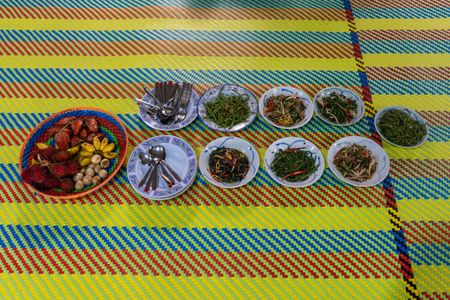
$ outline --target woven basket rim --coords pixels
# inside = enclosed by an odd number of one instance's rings
[[[40,191],[30,184],[21,181],[26,185],[34,192],[43,196],[56,199],[70,199],[82,197],[94,192],[101,188],[107,184],[113,179],[120,169],[125,161],[127,152],[128,154],[129,139],[128,134],[126,128],[123,123],[118,117],[107,111],[96,107],[77,107],[75,108],[71,108],[56,112],[51,115],[39,123],[28,135],[25,140],[24,144],[22,146],[19,157],[19,172],[22,173],[23,169],[22,163],[24,152],[28,143],[33,135],[45,124],[59,116],[66,113],[74,111],[94,111],[102,113],[107,115],[114,119],[122,128],[124,135],[125,140],[124,145],[124,149],[122,157],[120,157],[118,162],[114,170],[110,173],[108,177],[98,185],[88,190],[83,192],[65,195],[51,195],[44,192]]]

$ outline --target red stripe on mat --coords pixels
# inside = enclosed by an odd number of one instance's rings
[[[344,10],[331,8],[223,8],[187,8],[168,6],[145,6],[121,8],[79,8],[57,7],[10,7],[2,6],[0,9],[0,14],[9,18],[57,19],[128,19],[157,18],[180,19],[201,19],[236,20],[242,19],[245,20],[263,20],[267,19],[286,20],[345,20]]]
[[[207,42],[187,41],[165,40],[135,40],[137,41],[117,42],[66,41],[62,42],[42,41],[38,42],[30,41],[25,42],[21,41],[7,42],[2,42],[2,46],[6,55],[28,55],[69,56],[112,56],[135,55],[148,55],[155,54],[189,56],[221,56],[244,57],[250,56],[267,57],[289,57],[318,58],[349,58],[353,57],[351,44],[345,43],[293,43],[259,42]]]
[[[339,253],[257,253],[172,251],[128,250],[87,250],[33,249],[7,249],[0,249],[3,256],[0,260],[0,269],[5,270],[9,273],[50,274],[56,269],[59,274],[74,274],[74,270],[66,265],[74,265],[78,273],[101,274],[117,274],[117,270],[123,275],[185,276],[232,277],[287,278],[401,278],[401,272],[400,267],[396,268],[392,267],[398,265],[398,259],[396,254]],[[53,255],[52,260],[47,260],[48,255]],[[40,268],[41,263],[46,269]],[[20,265],[16,259],[20,259]]]

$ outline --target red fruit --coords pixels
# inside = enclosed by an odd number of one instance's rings
[[[84,140],[85,139],[86,139],[88,135],[88,131],[86,129],[82,129],[79,134],[79,137]]]
[[[56,133],[55,138],[54,136],[55,142],[59,150],[66,150],[68,147],[70,142],[70,138],[69,135],[64,132],[60,131],[61,132]]]
[[[75,117],[65,117],[61,119],[54,124],[57,126],[63,126],[67,124],[73,120],[77,118]]]
[[[106,136],[104,133],[97,133],[96,136],[101,142]]]
[[[73,136],[71,139],[70,143],[70,147],[73,147],[81,143],[82,141],[82,139],[77,136]]]
[[[66,171],[67,175],[72,176],[73,176],[78,173],[78,165],[75,161],[71,160],[69,160],[65,163]]]
[[[46,180],[46,175],[43,171],[43,167],[42,167],[38,165],[31,165],[31,166],[23,170],[21,177],[24,182],[31,184],[35,183],[37,184],[42,183]]]
[[[48,148],[44,149],[39,149],[35,151],[36,155],[35,159],[38,159],[37,155],[38,155],[43,159],[49,161],[57,151],[54,147],[49,146]]]
[[[53,156],[53,160],[56,162],[63,162],[67,161],[71,158],[71,154],[68,151],[63,150],[56,152],[57,153]]]
[[[95,133],[90,133],[92,134],[89,134],[87,138],[86,139],[86,140],[88,143],[92,143],[94,138],[96,135]]]
[[[60,186],[60,179],[55,176],[56,175],[49,174],[46,178],[44,182],[42,183],[43,187],[47,189],[51,189],[56,188]]]
[[[50,166],[51,172],[51,173],[58,178],[61,178],[67,175],[67,172],[65,164],[54,164]]]
[[[86,118],[84,121],[87,128],[89,132],[94,133],[98,132],[98,123],[96,119],[94,118]]]
[[[77,136],[81,130],[83,124],[83,120],[79,119],[76,119],[71,122],[71,127],[74,135]]]
[[[59,130],[61,131],[58,132],[63,132],[67,134],[69,137],[70,138],[73,134],[72,130],[70,129],[72,128],[66,127],[63,128]]]
[[[60,185],[61,189],[66,192],[68,193],[72,191],[74,188],[74,181],[70,178],[66,178],[62,180],[61,179]]]
[[[61,128],[61,126],[55,126],[51,127],[51,128],[47,130],[47,134],[50,136],[54,136]]]

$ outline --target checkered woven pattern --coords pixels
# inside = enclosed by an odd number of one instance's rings
[[[234,1],[180,0],[1,0],[0,8],[0,299],[162,298],[309,299],[450,299],[450,8],[447,0],[388,1],[340,0],[238,0]],[[416,110],[430,123],[430,139],[423,147],[407,150],[383,144],[391,159],[391,174],[381,185],[367,188],[350,187],[336,179],[328,169],[315,185],[301,189],[280,187],[263,168],[248,186],[232,190],[219,189],[198,175],[191,189],[174,200],[157,202],[142,198],[128,185],[125,170],[121,170],[112,183],[95,193],[81,199],[55,200],[35,195],[21,182],[18,170],[18,158],[21,146],[32,129],[53,112],[76,106],[100,107],[117,115],[127,127],[132,148],[150,137],[165,133],[149,129],[139,118],[132,98],[142,95],[142,86],[157,81],[192,81],[198,94],[218,83],[236,83],[247,87],[257,95],[274,86],[291,85],[302,89],[312,96],[325,86],[342,85],[362,95],[366,105],[366,116],[358,124],[348,127],[330,126],[316,118],[299,130],[287,131],[276,129],[259,118],[249,128],[234,135],[252,142],[262,155],[274,140],[288,136],[305,137],[324,151],[336,140],[347,135],[370,136],[379,142],[380,138],[374,131],[373,117],[377,110],[389,105],[404,105]],[[208,142],[224,134],[211,131],[197,119],[193,124],[172,134],[186,140],[199,152]]]

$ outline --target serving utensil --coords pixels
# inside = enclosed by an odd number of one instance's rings
[[[152,158],[155,163],[158,164],[162,163],[167,169],[172,176],[178,181],[182,180],[178,174],[165,162],[165,148],[161,145],[155,145],[149,149]]]
[[[174,121],[174,123],[182,122],[186,117],[187,113],[187,107],[191,98],[192,90],[192,84],[184,82],[183,81],[183,85],[180,99],[179,104],[177,108],[177,115]]]
[[[157,169],[158,165],[154,163],[153,159],[152,158],[149,153],[145,154],[146,153],[140,153],[139,156],[140,161],[145,165],[149,165],[150,166],[148,171],[147,172],[141,180],[139,184],[139,187],[143,187],[144,183],[150,181],[149,179],[151,172],[155,167],[156,169],[157,175],[158,175],[165,181],[169,188],[173,186],[174,184],[174,180],[172,179],[163,172],[161,172]],[[150,148],[149,151],[150,152]]]

